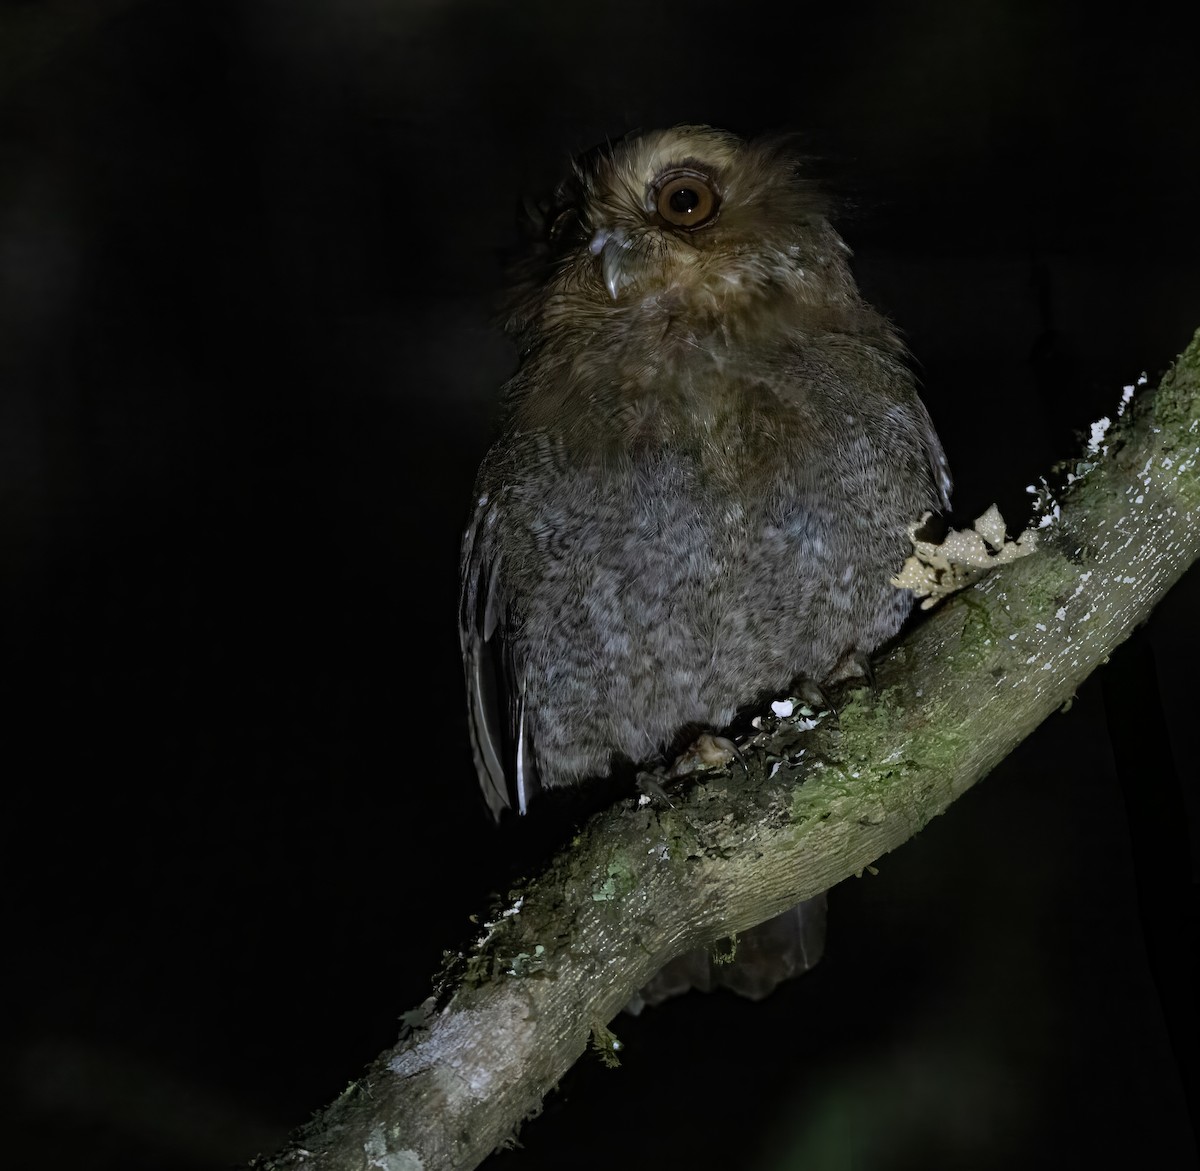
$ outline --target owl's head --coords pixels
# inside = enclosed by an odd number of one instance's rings
[[[680,126],[667,130],[633,134],[581,154],[551,199],[531,209],[532,253],[521,269],[510,328],[519,333],[553,326],[555,320],[663,309],[671,313],[731,314],[773,300],[826,308],[859,303],[846,263],[847,249],[824,217],[824,202],[805,177],[791,138],[778,137],[746,141],[728,132],[703,126]]]

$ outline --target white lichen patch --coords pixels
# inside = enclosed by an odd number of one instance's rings
[[[919,540],[915,534],[930,519],[928,513],[908,529],[914,551],[892,582],[896,587],[908,589],[922,599],[922,609],[927,609],[943,598],[969,585],[996,567],[1032,553],[1037,547],[1036,531],[1027,528],[1015,542],[1007,538],[1005,522],[996,505],[992,505],[969,529],[950,531],[941,543]]]
[[[424,1171],[424,1161],[416,1151],[411,1149],[389,1150],[387,1140],[381,1125],[375,1124],[364,1143],[363,1150],[367,1168],[383,1171]]]
[[[1148,383],[1148,375],[1144,372],[1139,375],[1134,384],[1130,384],[1123,387],[1121,401],[1117,409],[1117,413],[1118,417],[1123,416],[1137,390]]]
[[[1087,447],[1088,454],[1102,454],[1108,451],[1102,442],[1111,425],[1111,420],[1105,415],[1091,424],[1090,435]]]
[[[1085,450],[1065,473],[1065,487],[1069,488],[1086,477],[1109,451],[1109,445],[1106,441],[1113,426],[1113,421],[1107,415],[1092,423]],[[1035,497],[1034,510],[1038,518],[1037,529],[1047,529],[1060,519],[1061,510],[1050,485],[1042,478],[1039,485],[1028,485],[1026,491]],[[1143,372],[1134,383],[1124,386],[1116,411],[1117,419],[1125,415],[1138,389],[1146,385],[1148,378]],[[1145,487],[1149,489],[1150,481],[1146,473],[1148,465],[1140,477]],[[1146,500],[1144,494],[1138,496],[1133,503],[1142,504]],[[1131,489],[1129,495],[1133,496],[1135,490]]]
[[[536,1044],[536,1031],[530,1019],[528,1002],[515,992],[503,994],[488,1012],[472,1009],[444,1009],[429,1032],[421,1034],[416,1042],[394,1054],[388,1061],[388,1069],[401,1079],[427,1074],[433,1077],[437,1088],[461,1109],[467,1104],[486,1101],[499,1085],[508,1084],[525,1063],[529,1052]]]
[[[507,971],[508,975],[518,977],[527,976],[535,972],[544,970],[546,950],[543,944],[537,944],[532,952],[520,952],[512,957]]]

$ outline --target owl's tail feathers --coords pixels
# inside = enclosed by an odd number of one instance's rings
[[[823,954],[826,922],[826,894],[821,894],[737,936],[735,947],[722,940],[713,947],[696,949],[675,958],[630,1000],[625,1010],[637,1016],[643,1009],[693,989],[708,992],[716,988],[725,988],[753,1000],[763,999],[784,981],[799,975],[816,965]]]

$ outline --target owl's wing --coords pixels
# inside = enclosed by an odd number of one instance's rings
[[[914,395],[910,405],[916,414],[922,443],[929,467],[940,510],[948,511],[950,504],[950,497],[953,484],[948,462],[940,441],[924,403]]]
[[[898,354],[873,346],[862,352],[868,357],[858,386],[871,388],[870,393],[877,396],[883,390],[882,398],[877,398],[874,414],[875,439],[881,444],[880,454],[890,461],[906,458],[913,462],[915,471],[922,467],[927,474],[929,493],[924,503],[935,512],[949,510],[952,480],[947,459],[927,409],[919,394],[912,374]]]
[[[914,489],[923,478],[926,489],[914,503],[934,511],[948,511],[952,484],[947,458],[898,341],[886,329],[872,340],[845,335],[821,335],[819,346],[797,346],[790,355],[792,360],[763,379],[783,401],[792,403],[803,412],[814,411],[825,440],[836,442],[846,437],[845,422],[847,412],[858,418],[880,467],[895,467],[898,460],[907,464],[908,482]]]
[[[468,720],[475,764],[483,796],[496,821],[513,808],[524,814],[538,785],[526,708],[526,679],[514,660],[507,637],[507,604],[503,594],[502,559],[489,536],[485,508],[481,506],[463,540],[460,630],[468,705]]]
[[[879,446],[879,454],[885,463],[906,459],[911,461],[913,472],[925,471],[929,491],[923,503],[936,512],[949,510],[952,480],[946,456],[926,407],[919,395],[913,375],[897,353],[871,346],[859,351],[857,359],[860,376],[853,380],[858,395],[874,399],[875,407],[869,416],[875,441]]]

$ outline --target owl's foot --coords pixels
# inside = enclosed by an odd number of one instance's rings
[[[869,656],[859,649],[846,652],[838,662],[826,683],[827,688],[843,693],[865,687],[869,689],[873,695],[878,693],[874,669]]]
[[[801,676],[792,681],[790,690],[795,697],[800,700],[802,705],[814,713],[824,711],[834,711],[834,706],[823,688],[813,679],[806,676]]]
[[[865,688],[875,696],[878,692],[874,669],[869,657],[860,650],[854,649],[843,655],[823,683],[819,684],[813,679],[805,676],[797,677],[791,684],[792,693],[814,712],[829,711],[836,717],[839,708],[845,705],[849,693]]]
[[[666,808],[675,808],[674,804],[670,799],[661,782],[666,778],[647,772],[639,772],[636,779],[636,787],[639,793],[639,806],[649,803],[657,803]]]
[[[706,732],[699,735],[693,743],[681,753],[667,770],[666,775],[667,779],[675,779],[695,772],[713,770],[725,767],[735,760],[745,767],[745,763],[736,745],[729,739]]]

